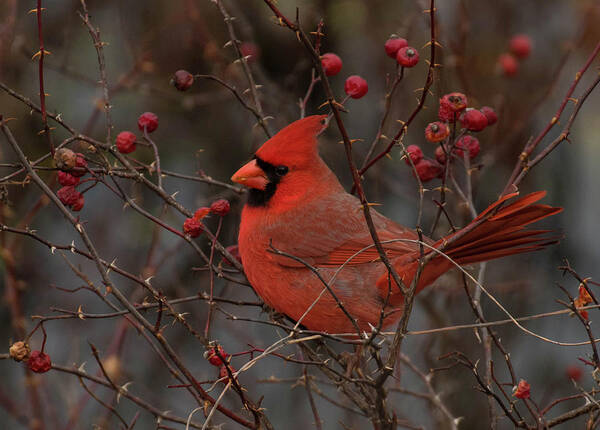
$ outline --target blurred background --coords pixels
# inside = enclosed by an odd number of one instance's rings
[[[464,91],[473,107],[490,106],[498,110],[499,122],[479,134],[481,149],[473,179],[475,205],[479,211],[499,196],[526,142],[541,131],[556,112],[574,78],[600,39],[600,8],[594,0],[532,2],[453,0],[437,4],[438,71],[424,108],[409,129],[403,144],[418,144],[430,158],[436,146],[424,140],[425,124],[437,120],[438,99],[447,92]],[[106,59],[115,134],[126,129],[137,133],[136,119],[144,111],[157,113],[160,126],[152,136],[159,148],[163,169],[194,176],[202,172],[224,183],[266,138],[265,133],[229,91],[215,82],[199,79],[188,92],[178,92],[168,83],[177,69],[217,76],[243,92],[249,85],[232,47],[223,47],[230,38],[222,14],[211,0],[125,2],[109,0],[87,2],[93,25],[99,27]],[[600,197],[598,180],[600,99],[597,92],[589,97],[571,130],[570,144],[563,143],[526,177],[520,191],[548,190],[546,202],[566,210],[543,224],[565,236],[559,244],[537,253],[507,258],[487,264],[485,284],[515,317],[563,309],[556,299],[567,300],[558,283],[577,296],[577,281],[557,270],[565,258],[582,277],[598,278]],[[325,22],[322,52],[335,52],[343,59],[342,73],[329,79],[337,96],[342,99],[345,77],[357,74],[368,80],[369,92],[363,99],[347,101],[344,121],[352,139],[365,139],[354,145],[356,161],[361,164],[382,118],[386,85],[395,73],[395,61],[386,56],[382,45],[392,33],[405,38],[422,54],[420,64],[407,71],[394,96],[384,135],[393,136],[415,107],[427,73],[429,31],[428,1],[339,0],[279,1],[279,7],[291,19],[298,12],[304,31],[315,31],[321,17]],[[151,283],[169,298],[186,297],[208,290],[208,276],[195,252],[177,236],[160,230],[101,186],[86,192],[86,204],[80,214],[102,257],[137,275],[154,276]],[[79,366],[86,361],[90,373],[98,371],[87,342],[92,342],[111,363],[116,381],[134,381],[128,389],[162,409],[185,417],[197,406],[185,390],[166,386],[175,382],[141,337],[121,319],[54,320],[45,324],[48,335],[46,350],[55,364]],[[45,72],[47,107],[80,132],[102,141],[106,135],[96,52],[88,32],[77,13],[82,8],[78,0],[44,2]],[[29,316],[53,314],[51,308],[106,312],[106,307],[89,291],[66,292],[83,285],[60,255],[30,239],[1,232],[0,336],[6,348],[17,339],[17,324],[27,332],[36,324]],[[262,1],[225,0],[223,5],[235,19],[232,23],[259,89],[259,97],[272,134],[301,115],[298,104],[311,82],[311,61],[292,32],[278,24]],[[577,393],[566,372],[581,369],[580,385],[589,391],[595,385],[588,368],[577,358],[589,355],[590,347],[561,347],[530,337],[510,324],[496,329],[512,359],[518,377],[530,381],[532,396],[541,408],[555,398]],[[38,63],[31,58],[39,50],[34,1],[0,1],[0,82],[39,104]],[[264,395],[263,405],[275,428],[306,429],[314,426],[305,390],[292,383],[303,371],[274,357],[261,361],[241,378],[255,400]],[[75,376],[51,372],[30,379],[39,389],[44,428],[117,428],[114,419],[84,392]],[[29,227],[51,242],[66,245],[79,239],[60,213],[32,185],[22,186],[23,174],[2,187],[1,217],[4,225]],[[416,181],[396,148],[364,176],[368,200],[382,204],[377,210],[404,225],[415,226],[418,202]],[[409,329],[418,330],[476,322],[456,273],[448,275],[418,297]],[[465,417],[459,428],[488,428],[487,401],[467,369],[455,368],[435,374],[434,385],[455,417]],[[477,361],[483,352],[472,329],[408,337],[403,351],[423,370],[448,364],[436,357],[457,350]],[[191,211],[224,197],[233,204],[220,236],[224,245],[235,245],[243,196],[224,188],[167,176],[164,187]],[[0,90],[0,115],[16,119],[8,124],[30,160],[48,152],[39,114]],[[231,353],[272,344],[281,334],[269,326],[227,319],[217,312],[211,332]],[[22,367],[4,359],[0,363],[0,422],[12,429],[36,427],[6,411],[13,405],[26,412],[35,405],[27,394]],[[166,333],[198,380],[216,379],[218,371],[203,358],[204,347],[175,324]],[[399,416],[420,428],[444,428],[440,418],[427,401],[393,392],[390,397]],[[563,315],[527,322],[527,328],[557,341],[572,342],[587,340],[579,320]],[[178,230],[185,219],[138,183],[123,180],[123,187],[147,210]],[[514,76],[506,78],[497,62],[513,35],[525,33],[533,40],[533,50]],[[321,139],[321,154],[349,190],[351,182],[339,133],[333,124]],[[316,397],[324,428],[370,428],[368,420]],[[233,299],[257,301],[252,289],[218,279],[217,294]],[[424,223],[428,232],[435,214],[438,180],[425,184]],[[204,328],[207,306],[203,301],[178,306],[195,328]],[[0,140],[1,176],[10,175],[15,157],[2,136]],[[451,192],[449,211],[457,225],[466,225],[470,216]],[[323,93],[318,83],[307,105],[307,114],[325,113]],[[267,321],[259,307],[222,306],[229,313]],[[131,281],[118,277],[120,288],[135,302],[143,302],[145,293]],[[100,284],[94,264],[71,253],[68,260]],[[506,315],[484,296],[482,306],[488,320],[506,319]],[[545,137],[540,149],[557,136],[574,108],[570,103],[557,126]],[[599,62],[597,58],[574,94],[577,98],[596,75]],[[510,381],[503,358],[494,350],[497,379]],[[122,399],[117,408],[131,420],[138,408]],[[402,385],[420,390],[419,379],[404,371]],[[134,155],[148,165],[153,159],[150,148],[140,147]],[[138,428],[155,428],[153,416],[145,412],[140,416]],[[556,406],[555,415],[584,403],[579,399]],[[240,410],[240,402],[232,393],[223,401],[234,410]],[[114,402],[113,392],[93,386],[101,398]],[[59,127],[52,131],[56,143],[70,136]],[[323,391],[343,403],[340,393],[324,385]],[[54,171],[40,173],[55,188]],[[37,332],[30,343],[39,350],[42,336]],[[450,227],[442,222],[434,236],[445,234]],[[238,368],[248,359],[240,356],[231,362]],[[499,421],[499,428],[512,428],[509,420]],[[199,239],[205,250],[210,249],[206,239]],[[284,381],[269,384],[270,376]],[[223,428],[237,428],[229,420]],[[221,414],[213,424],[226,421]],[[589,312],[593,322],[598,311]]]

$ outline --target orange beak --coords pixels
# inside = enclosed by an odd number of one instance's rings
[[[269,181],[264,171],[257,165],[256,160],[252,160],[239,169],[231,178],[232,181],[238,183],[247,187],[259,189],[264,190]]]

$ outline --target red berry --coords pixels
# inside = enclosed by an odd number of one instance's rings
[[[154,113],[148,112],[144,112],[146,113],[141,114],[138,120],[138,128],[143,132],[145,128],[148,133],[151,133],[157,129],[158,125],[158,117]]]
[[[238,245],[231,245],[226,248],[227,251],[241,264],[242,264],[241,255],[240,257],[239,249]],[[223,258],[223,263],[227,265],[232,266],[232,264],[227,258]]]
[[[513,388],[513,396],[514,396],[520,399],[528,399],[530,396],[530,384],[525,380],[521,379],[516,387]]]
[[[425,130],[425,136],[427,140],[434,143],[439,142],[444,140],[448,137],[450,133],[450,129],[446,122],[438,122],[429,123]]]
[[[514,35],[510,41],[510,49],[511,53],[515,55],[518,58],[523,59],[529,56],[532,48],[532,42],[530,37],[524,34]]]
[[[496,112],[491,107],[485,106],[480,109],[480,110],[486,117],[488,122],[488,126],[490,126],[494,124],[498,121],[498,117]]]
[[[468,102],[467,98],[463,93],[457,92],[453,92],[443,96],[440,100],[439,105],[440,103],[440,109],[443,107],[453,112],[458,112],[464,110],[467,106]]]
[[[195,211],[194,216],[193,218],[200,221],[201,220],[210,214],[211,210],[211,208],[205,207],[201,207]]]
[[[79,193],[78,199],[76,201],[71,207],[72,210],[75,211],[79,211],[83,208],[85,201],[83,194]]]
[[[461,115],[459,119],[464,128],[473,131],[480,131],[484,129],[488,124],[487,116],[477,109],[469,108],[464,111]]]
[[[51,369],[51,360],[49,356],[43,352],[39,351],[40,350],[36,350],[31,352],[30,356],[27,362],[27,365],[30,370],[37,373],[44,373]]]
[[[513,55],[509,54],[502,54],[499,58],[498,62],[502,71],[505,76],[510,77],[515,76],[518,71],[518,63],[516,59]]]
[[[171,80],[171,84],[179,91],[185,91],[189,89],[193,85],[194,81],[194,76],[186,70],[177,70],[174,74]]]
[[[418,163],[422,160],[424,156],[422,151],[420,147],[417,145],[409,145],[406,149],[406,151],[408,155],[412,161],[412,163],[416,165]],[[406,158],[405,161],[410,166],[410,162],[408,158]]]
[[[249,63],[255,62],[259,58],[260,54],[260,48],[255,44],[251,42],[245,42],[240,45],[240,51],[245,58],[246,56]]]
[[[210,207],[210,211],[215,214],[221,216],[225,216],[229,213],[230,209],[230,204],[228,200],[224,199],[220,199],[213,202]]]
[[[116,145],[119,152],[126,154],[135,151],[136,147],[136,143],[137,137],[131,132],[127,131],[123,131],[118,134],[116,140]]]
[[[352,75],[346,79],[344,88],[347,95],[355,99],[358,99],[364,96],[368,91],[368,85],[366,81],[361,77],[357,75]]]
[[[406,47],[401,48],[397,51],[396,60],[401,66],[409,68],[414,66],[418,63],[419,59],[419,55],[418,51],[414,48],[409,46],[404,46]]]
[[[79,177],[74,176],[66,172],[60,171],[58,173],[58,180],[61,185],[66,186],[73,186],[78,184],[80,180]]]
[[[338,74],[341,70],[343,64],[341,58],[337,55],[333,53],[327,53],[321,56],[321,60],[322,66],[327,76],[333,76]]]
[[[86,174],[87,162],[84,157],[82,153],[76,153],[76,161],[75,168],[70,171],[70,174],[77,177],[80,177]]]
[[[225,360],[230,356],[226,353],[220,344],[218,347],[212,347],[205,353],[205,357],[212,365],[216,366],[220,366],[224,365],[226,361],[224,362],[221,357]],[[218,355],[217,353],[218,350]]]
[[[575,365],[571,365],[566,368],[566,374],[568,378],[573,380],[577,382],[580,381],[583,373],[581,368]]]
[[[408,46],[408,42],[404,39],[396,36],[392,36],[385,42],[384,47],[386,54],[390,57],[396,59],[397,53],[401,48]]]
[[[76,203],[79,198],[80,194],[75,188],[74,186],[64,186],[57,191],[57,195],[62,203],[67,206],[71,206]]]
[[[415,166],[416,171],[419,178],[422,182],[427,182],[439,176],[443,172],[443,168],[436,162],[432,160],[427,159],[423,159],[419,162]]]
[[[194,218],[187,218],[184,223],[183,228],[184,233],[192,237],[197,237],[203,232],[204,228],[202,223],[198,219]]]
[[[445,152],[441,146],[438,146],[435,151],[435,157],[438,162],[443,165],[446,163],[446,154],[448,150],[447,148]]]
[[[455,148],[455,152],[460,158],[464,158],[464,150],[468,151],[469,158],[472,159],[477,156],[480,151],[480,145],[478,139],[474,137],[469,135],[465,135],[460,138],[456,143]]]

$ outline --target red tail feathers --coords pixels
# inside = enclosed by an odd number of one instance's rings
[[[545,205],[536,203],[546,195],[546,191],[539,191],[525,196],[504,207],[505,202],[517,195],[517,193],[504,196],[485,210],[474,220],[464,228],[440,240],[433,245],[457,263],[462,265],[486,261],[506,256],[537,250],[557,242],[559,237],[544,235],[550,230],[525,230],[526,226],[542,219],[561,212],[562,208]],[[417,291],[421,290],[454,266],[444,255],[434,258],[428,263],[420,277]],[[401,277],[405,280],[405,284],[409,285],[415,275],[418,263],[419,254],[415,253],[413,263],[399,267]],[[387,273],[379,279],[377,283],[383,295],[387,293],[388,287]],[[392,299],[390,303],[395,304],[402,301]],[[425,253],[435,252],[430,250]]]

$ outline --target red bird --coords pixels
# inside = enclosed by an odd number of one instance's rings
[[[316,268],[323,279],[331,284],[331,289],[361,330],[370,331],[370,325],[377,326],[389,289],[387,268],[380,261],[365,222],[360,200],[346,192],[334,174],[319,156],[316,137],[323,129],[326,116],[312,116],[293,122],[261,146],[252,160],[237,171],[231,179],[250,188],[248,200],[242,212],[239,236],[239,249],[246,275],[258,295],[270,306],[313,330],[335,333],[356,332],[355,326],[313,271],[300,261],[273,253],[271,247],[296,257]],[[563,209],[535,203],[544,196],[546,192],[537,192],[500,207],[511,195],[503,198],[491,206],[467,227],[469,231],[443,251],[456,262],[463,265],[539,249],[556,241],[540,236],[548,231],[524,230],[526,225],[557,213]],[[420,251],[416,243],[397,241],[384,245],[390,261],[407,286],[415,276]],[[415,231],[394,222],[375,211],[370,210],[381,242],[399,239],[418,240]],[[419,279],[418,292],[454,266],[444,257],[435,257],[426,266]],[[385,326],[399,320],[404,297],[395,283],[387,302],[386,312],[394,311],[385,320]],[[427,238],[423,240],[438,249],[449,236],[436,242]],[[344,267],[335,275],[336,271],[345,262]],[[354,255],[369,246],[364,252]]]

